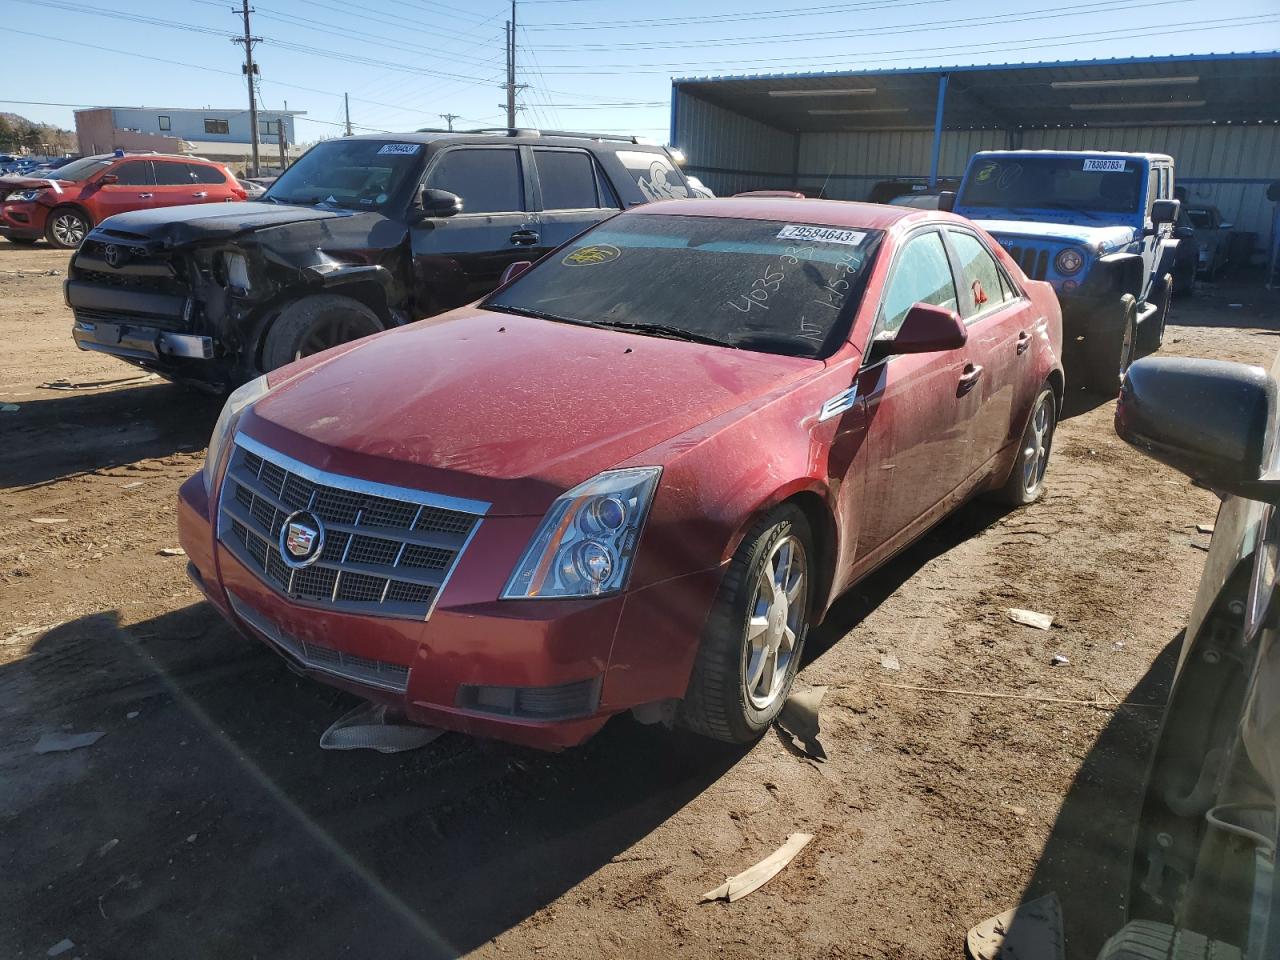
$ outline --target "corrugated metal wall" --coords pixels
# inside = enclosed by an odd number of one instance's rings
[[[1257,232],[1261,246],[1268,243],[1273,204],[1266,200],[1266,181],[1280,177],[1280,125],[1218,125],[1208,126],[1161,126],[1027,130],[1022,138],[1024,149],[1087,149],[1132,150],[1166,153],[1175,159],[1175,184],[1186,187],[1189,204],[1210,204],[1218,207],[1237,230]],[[1251,180],[1265,181],[1257,183],[1220,183],[1198,182],[1208,180]]]
[[[856,132],[801,134],[800,139],[799,171],[801,187],[819,188],[826,181],[826,195],[835,199],[862,200],[876,181],[895,178],[929,176],[933,138],[932,131],[870,131]],[[1001,130],[944,131],[940,153],[939,176],[960,176],[970,156],[977,150],[1005,148],[1007,135]]]
[[[684,150],[688,159],[689,170],[720,196],[747,190],[790,187],[794,161],[794,136],[683,93],[676,93],[677,132],[674,145]]]

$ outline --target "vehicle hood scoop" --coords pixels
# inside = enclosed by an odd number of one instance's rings
[[[491,514],[540,515],[563,491],[656,445],[779,386],[821,368],[816,361],[647,337],[466,308],[406,328],[370,337],[333,353],[281,384],[256,405],[240,426],[256,439],[320,469],[375,481],[490,502]]]
[[[212,203],[162,207],[119,214],[108,219],[94,232],[108,235],[102,239],[152,240],[160,242],[166,249],[198,242],[226,240],[249,232],[303,222],[329,221],[368,215],[351,211],[253,201],[249,202]]]

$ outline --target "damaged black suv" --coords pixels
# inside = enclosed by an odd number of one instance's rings
[[[254,202],[149,209],[110,217],[90,233],[71,261],[66,284],[66,301],[75,314],[73,337],[80,348],[108,353],[162,375],[222,391],[307,354],[468,303],[493,289],[510,263],[536,259],[586,228],[625,207],[659,199],[689,197],[692,190],[670,151],[635,139],[521,130],[454,133],[427,131],[404,135],[371,135],[323,141],[311,149]]]

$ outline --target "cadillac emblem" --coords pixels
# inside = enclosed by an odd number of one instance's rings
[[[282,525],[279,536],[279,546],[282,558],[286,565],[295,568],[305,567],[318,560],[323,550],[325,536],[323,525],[319,518],[309,511],[303,510],[294,513],[287,517]]]

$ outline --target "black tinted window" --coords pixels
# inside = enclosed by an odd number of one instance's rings
[[[193,182],[189,169],[187,164],[175,162],[155,161],[156,181],[157,185],[187,185]]]
[[[221,185],[226,183],[226,179],[222,172],[214,167],[201,164],[189,164],[187,166],[190,177],[195,182],[203,184],[216,184]]]
[[[463,214],[519,211],[524,209],[521,175],[518,152],[513,149],[460,149],[448,151],[441,155],[428,180],[428,186],[452,192],[463,198]]]
[[[586,152],[570,151],[536,150],[535,154],[542,194],[543,208],[547,210],[595,208],[601,205],[597,195],[595,168],[591,158]]]
[[[133,161],[120,164],[110,171],[117,177],[117,184],[131,186],[150,185],[154,183],[151,174],[150,163],[143,161]]]

